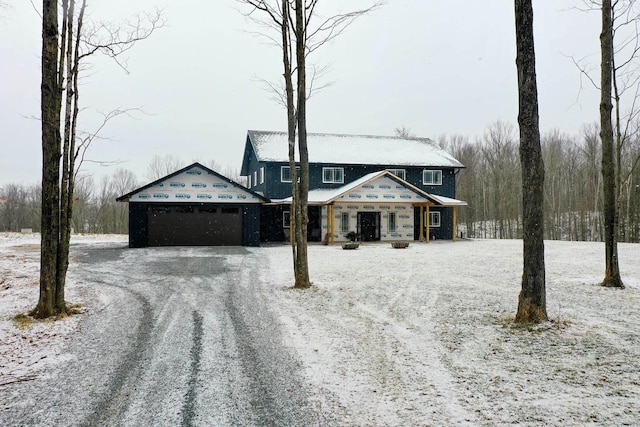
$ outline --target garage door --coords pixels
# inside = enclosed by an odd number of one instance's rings
[[[242,245],[242,208],[238,207],[208,206],[150,206],[147,213],[148,217],[148,246],[229,246]]]

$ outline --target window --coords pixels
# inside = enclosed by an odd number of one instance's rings
[[[442,185],[442,171],[440,170],[423,170],[423,185]]]
[[[249,174],[247,184],[248,182],[247,188],[251,188],[252,184],[251,174]]]
[[[258,171],[254,171],[253,178],[254,186],[258,185],[257,172]]]
[[[348,233],[349,231],[349,213],[347,212],[342,212],[341,215],[341,232],[344,233]]]
[[[283,211],[283,227],[286,228],[290,228],[290,211]]]
[[[323,170],[323,183],[344,183],[344,168],[340,168],[324,167]]]
[[[288,166],[282,166],[281,169],[281,182],[292,182],[291,178],[290,167]],[[298,177],[299,175],[300,167],[296,166],[296,172],[298,172]],[[299,182],[299,177],[298,180]]]
[[[260,184],[263,184],[264,182],[265,176],[265,172],[264,167],[261,167],[260,170]]]
[[[396,213],[394,212],[389,212],[388,217],[388,232],[391,233],[396,231]]]
[[[406,180],[406,170],[404,169],[389,169],[389,171],[398,177],[404,180]]]
[[[436,211],[432,211],[434,212],[429,212],[429,222],[430,228],[437,228],[441,226],[441,213]]]

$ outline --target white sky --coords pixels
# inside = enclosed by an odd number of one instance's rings
[[[123,19],[138,11],[164,6],[168,25],[129,52],[129,76],[113,63],[96,56],[91,74],[86,77],[80,93],[82,106],[88,109],[81,120],[87,130],[94,129],[95,111],[140,107],[150,114],[133,119],[121,117],[112,121],[101,135],[112,139],[94,144],[89,153],[91,159],[124,161],[111,169],[89,164],[83,169],[97,178],[122,166],[133,171],[141,180],[151,156],[173,154],[187,163],[215,161],[223,167],[240,168],[247,129],[286,130],[286,115],[256,79],[277,80],[281,73],[280,52],[246,31],[258,29],[241,16],[234,0],[168,2],[164,0],[116,0],[108,2],[89,1],[92,18]],[[345,33],[313,55],[312,62],[332,66],[326,80],[336,82],[312,98],[308,105],[308,127],[311,132],[392,135],[394,128],[405,124],[417,136],[434,138],[443,134],[464,134],[473,139],[484,132],[487,125],[499,119],[517,124],[517,94],[513,6],[513,0],[461,1],[390,0],[388,5],[354,23]],[[40,55],[40,19],[28,0],[9,0],[10,9],[0,11],[0,138],[0,188],[8,183],[36,184],[41,178],[40,122],[27,117],[39,115]],[[597,120],[598,92],[585,81],[582,92],[579,72],[567,56],[584,57],[588,54],[597,74],[600,24],[598,13],[584,13],[569,9],[582,0],[534,0],[538,80],[542,132],[555,128],[574,135],[582,125]],[[363,0],[351,0],[348,5],[365,4]]]

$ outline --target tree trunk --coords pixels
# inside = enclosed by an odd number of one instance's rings
[[[516,322],[539,322],[548,320],[546,309],[545,271],[544,256],[543,196],[544,172],[540,141],[533,27],[533,12],[531,0],[515,0],[515,11],[517,54],[516,62],[518,74],[519,101],[520,153],[523,187],[523,269],[522,284],[516,318]]]
[[[308,210],[309,170],[306,123],[306,12],[304,0],[296,0],[296,20],[296,32],[297,86],[297,113],[298,143],[300,159],[300,180],[298,194],[299,198],[296,213],[296,236],[297,250],[295,264],[295,288],[307,288],[311,285],[308,268],[307,239]]]
[[[601,72],[600,135],[602,146],[602,161],[601,165],[603,181],[603,208],[605,255],[605,276],[602,283],[603,286],[624,288],[620,275],[618,262],[616,226],[617,220],[617,213],[614,150],[614,138],[611,118],[612,108],[611,94],[612,90],[612,79],[613,67],[612,62],[614,53],[613,40],[613,25],[612,18],[613,12],[611,0],[602,0],[602,31],[600,36],[601,48]]]
[[[60,112],[61,90],[58,80],[58,55],[59,51],[58,38],[58,5],[56,0],[43,0],[42,27],[42,48],[41,115],[43,164],[42,175],[41,228],[41,248],[40,291],[38,303],[32,313],[35,317],[42,318],[49,317],[57,313],[54,306],[57,274],[57,258],[59,238],[59,192],[60,188],[59,177],[61,141],[60,130]]]

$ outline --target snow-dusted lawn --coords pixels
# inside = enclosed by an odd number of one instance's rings
[[[453,242],[413,243],[406,249],[392,249],[389,243],[363,244],[356,251],[343,251],[340,246],[309,246],[310,274],[316,286],[303,292],[290,289],[292,272],[289,246],[250,248],[251,256],[261,257],[265,266],[253,283],[282,322],[286,344],[296,351],[304,366],[312,400],[322,411],[337,414],[343,425],[515,425],[558,426],[591,424],[638,425],[640,416],[640,245],[620,244],[619,249],[625,290],[606,289],[596,285],[603,275],[603,245],[599,243],[546,242],[548,312],[553,322],[537,327],[515,327],[509,322],[516,310],[522,266],[520,241],[477,240]],[[46,372],[46,365],[65,360],[65,345],[84,317],[76,316],[57,322],[38,322],[26,329],[17,329],[10,318],[33,307],[37,298],[39,235],[0,234],[0,384]],[[92,284],[72,275],[67,291],[69,302],[82,303],[94,293],[88,290]],[[126,236],[74,236],[74,242],[126,245]],[[242,262],[238,256],[228,262]]]
[[[603,277],[603,243],[546,242],[548,313],[554,322],[540,327],[516,328],[509,321],[516,312],[522,266],[522,241],[475,240],[454,242],[412,243],[408,249],[392,249],[389,244],[365,244],[355,251],[344,251],[338,246],[310,246],[310,274],[317,287],[307,292],[283,288],[290,284],[291,266],[288,246],[262,249],[270,264],[261,274],[273,307],[278,311],[289,332],[289,344],[299,351],[313,386],[330,391],[333,398],[321,404],[329,406],[340,404],[351,417],[345,424],[374,425],[581,425],[592,422],[610,425],[638,425],[640,417],[640,245],[620,244],[621,267],[627,287],[624,291],[601,288],[595,284]]]

